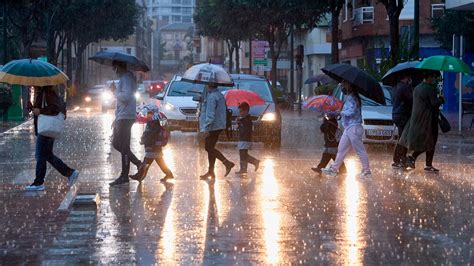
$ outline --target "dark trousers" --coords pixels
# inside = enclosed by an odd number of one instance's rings
[[[408,151],[407,148],[397,143],[394,151],[393,158],[393,162],[396,163],[400,163],[405,164],[406,162],[406,155]],[[398,124],[396,123],[398,129],[399,139],[402,134],[406,123],[400,123]]]
[[[4,123],[7,123],[8,119],[8,112],[9,106],[2,106],[1,108],[0,106],[0,111],[3,118],[4,119],[2,119]]]
[[[252,156],[248,154],[248,149],[241,149],[240,151],[239,149],[240,161],[240,171],[242,172],[246,172],[247,170],[248,163],[255,165],[259,162],[259,160]]]
[[[328,153],[323,153],[322,156],[321,160],[317,167],[319,169],[325,168],[327,166],[331,159],[332,159],[334,162],[336,158],[336,154]],[[340,172],[344,173],[347,171],[344,163],[343,162],[339,170]]]
[[[46,162],[48,162],[59,172],[64,176],[68,177],[72,174],[73,170],[66,165],[62,160],[54,155],[53,150],[55,138],[46,137],[38,134],[36,144],[36,158],[37,162],[36,167],[36,178],[34,182],[41,185],[44,181],[47,167]]]
[[[428,167],[432,166],[432,164],[434,156],[435,151],[434,150],[432,151],[426,151],[426,166]],[[415,151],[414,153],[413,151],[412,157],[416,160],[423,152],[424,151]]]
[[[165,160],[162,158],[148,158],[146,156],[143,162],[144,171],[143,176],[146,176],[147,173],[149,168],[153,162],[154,161],[155,161],[163,172],[164,173],[167,175],[172,175],[172,174],[171,170],[167,167]]]
[[[220,134],[222,130],[218,130],[216,131],[210,131],[208,135],[206,136],[205,141],[205,150],[207,151],[208,155],[209,169],[209,173],[214,173],[215,162],[217,158],[218,159],[223,163],[227,161],[227,160],[223,154],[215,148],[216,145],[218,140],[219,134]]]
[[[115,122],[113,140],[113,145],[115,149],[121,153],[122,161],[122,171],[120,175],[122,177],[128,177],[130,169],[130,162],[138,166],[142,163],[132,152],[130,148],[131,134],[131,129],[134,123],[134,120],[119,120]]]

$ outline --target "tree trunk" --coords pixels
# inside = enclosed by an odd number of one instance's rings
[[[68,82],[68,86],[71,86],[72,70],[72,39],[69,35],[67,38],[66,53],[66,72],[67,76],[71,79]]]
[[[240,74],[240,50],[239,52],[240,46],[238,42],[236,42],[234,46],[235,54],[235,61],[236,69],[235,73]]]
[[[76,57],[76,69],[74,83],[76,87],[76,89],[80,87],[81,84],[82,86],[82,77],[83,61],[82,59],[85,48],[84,46],[79,44],[77,48]]]
[[[331,36],[332,40],[331,45],[332,63],[334,64],[339,63],[339,46],[338,48],[339,40],[339,17],[340,9],[335,8],[337,9],[333,10],[332,10],[331,14],[332,18],[332,31]]]
[[[272,62],[271,72],[272,90],[274,91],[276,90],[277,80],[277,68],[278,56],[275,50],[274,43],[269,43],[270,49],[270,54]]]
[[[233,56],[234,48],[230,42],[231,41],[226,41],[227,46],[229,55],[229,73],[233,73]]]
[[[390,27],[390,47],[391,45],[390,53],[392,67],[398,64],[399,43],[399,17],[394,15],[393,15],[389,17]]]

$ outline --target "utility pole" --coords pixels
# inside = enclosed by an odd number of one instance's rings
[[[253,60],[252,55],[252,39],[249,39],[249,74],[252,75]]]
[[[297,50],[296,60],[297,68],[297,79],[298,99],[298,112],[300,116],[302,112],[302,98],[301,98],[303,83],[303,70],[304,50],[304,46],[302,45],[298,45]]]
[[[294,83],[294,38],[294,30],[292,26],[290,36],[290,100],[291,98],[290,106],[291,104],[290,108],[293,109],[293,103],[295,98]]]
[[[419,38],[420,32],[419,28],[420,28],[419,22],[420,18],[419,11],[419,0],[414,0],[414,41],[412,51],[412,56],[414,60],[418,60],[419,58]]]

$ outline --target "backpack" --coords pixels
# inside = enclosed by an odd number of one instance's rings
[[[170,136],[170,132],[166,129],[164,127],[160,127],[160,129],[161,129],[158,137],[155,143],[155,145],[162,147],[166,146],[169,140]]]

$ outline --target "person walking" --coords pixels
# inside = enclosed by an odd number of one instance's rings
[[[239,116],[237,119],[239,134],[239,141],[237,147],[239,149],[240,163],[240,170],[235,174],[242,175],[247,175],[247,167],[249,163],[254,165],[254,170],[257,171],[259,167],[260,162],[261,161],[248,154],[248,150],[252,148],[252,137],[253,125],[251,117],[249,113],[250,107],[247,102],[244,102],[239,105]]]
[[[320,127],[320,131],[323,133],[324,139],[324,149],[320,163],[315,167],[311,168],[315,173],[322,174],[322,169],[327,166],[331,159],[336,161],[336,156],[338,149],[339,142],[336,136],[338,128],[338,123],[335,115],[331,114],[325,114],[323,118],[323,122]],[[346,173],[346,168],[343,162],[340,169],[340,173]]]
[[[6,84],[0,83],[0,112],[2,117],[3,125],[4,126],[6,126],[8,121],[8,111],[13,102],[13,98],[11,88]]]
[[[148,122],[146,123],[146,127],[141,138],[141,142],[139,142],[145,146],[145,157],[136,174],[129,177],[140,182],[146,177],[149,168],[154,161],[155,161],[166,176],[159,181],[165,181],[169,179],[173,179],[174,177],[171,171],[168,167],[163,157],[162,147],[167,143],[169,133],[161,125],[161,118],[159,108],[155,105],[150,104],[143,107],[142,112],[146,113]]]
[[[44,136],[38,133],[38,115],[48,115],[55,116],[62,112],[66,117],[66,109],[64,104],[61,100],[56,89],[51,86],[34,89],[39,90],[35,99],[34,104],[32,104],[34,117],[34,125],[35,135],[37,136],[36,143],[36,177],[33,183],[25,188],[28,191],[41,191],[45,189],[44,183],[47,167],[46,162],[48,162],[59,172],[64,176],[68,178],[68,186],[70,187],[76,183],[80,172],[71,168],[64,163],[61,159],[54,155],[53,151],[55,139],[50,137]]]
[[[428,172],[438,172],[440,171],[432,166],[438,136],[439,112],[439,108],[444,102],[444,98],[438,95],[438,90],[437,86],[440,75],[439,71],[426,70],[423,74],[423,80],[419,85],[415,87],[413,94],[413,108],[412,113],[400,139],[400,144],[410,150],[415,151],[408,159],[407,163],[410,168],[415,168],[415,162],[419,155],[426,151],[426,165],[424,170]]]
[[[347,81],[343,80],[342,84],[346,95],[344,105],[341,114],[344,130],[339,144],[335,162],[330,167],[322,169],[322,172],[331,176],[336,176],[345,158],[351,147],[355,150],[362,164],[362,171],[358,176],[361,178],[371,178],[371,173],[368,156],[362,140],[364,130],[362,126],[361,104],[361,100],[356,87]]]
[[[128,71],[124,62],[113,61],[113,68],[119,78],[118,86],[115,88],[116,104],[115,119],[113,123],[113,137],[112,144],[115,149],[121,153],[122,169],[120,176],[117,179],[110,183],[110,186],[121,185],[129,182],[130,161],[138,167],[143,163],[132,153],[130,146],[131,138],[131,129],[135,121],[136,115],[136,99],[134,95],[137,86],[135,77],[132,72]]]
[[[216,159],[219,159],[224,165],[226,169],[225,176],[227,176],[231,171],[235,164],[227,159],[220,151],[215,148],[220,134],[226,127],[226,105],[224,96],[219,91],[216,84],[212,83],[208,83],[206,87],[207,91],[207,95],[204,100],[202,108],[203,122],[201,130],[206,133],[205,142],[205,149],[208,154],[208,159],[209,167],[207,172],[199,177],[202,179],[215,178],[214,168]]]
[[[411,78],[409,74],[405,72],[397,84],[394,89],[393,95],[393,99],[392,118],[394,122],[397,127],[399,136],[401,136],[404,130],[405,126],[410,118],[412,110],[413,100],[413,89],[411,86]],[[407,164],[406,153],[407,155],[407,150],[404,146],[399,143],[398,142],[394,150],[392,167],[397,168],[406,168]]]

